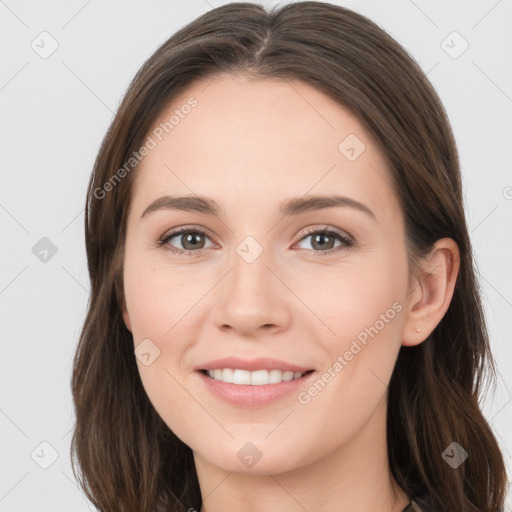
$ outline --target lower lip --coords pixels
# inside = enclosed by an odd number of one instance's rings
[[[303,387],[309,384],[315,373],[314,371],[305,375],[298,379],[274,384],[260,385],[241,385],[223,382],[212,378],[199,371],[197,372],[207,388],[215,395],[225,401],[233,405],[249,407],[257,407],[270,404],[285,396],[298,392]]]

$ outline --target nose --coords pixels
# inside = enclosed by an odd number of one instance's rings
[[[253,261],[249,262],[237,254],[232,260],[232,267],[219,284],[215,294],[216,304],[214,308],[213,320],[216,327],[224,331],[233,330],[238,336],[251,337],[257,337],[270,331],[279,332],[288,328],[291,318],[290,309],[293,295],[286,285],[286,276],[281,275],[266,255],[265,251]]]

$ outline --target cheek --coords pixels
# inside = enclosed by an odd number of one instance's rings
[[[407,267],[399,259],[385,258],[381,255],[380,259],[337,271],[329,271],[328,277],[310,282],[309,292],[298,283],[295,289],[300,289],[301,296],[306,296],[308,305],[322,322],[324,328],[320,327],[325,333],[324,340],[332,339],[332,344],[337,347],[365,332],[365,329],[376,324],[379,331],[390,330],[391,325],[396,332],[399,322],[395,321],[398,311],[403,309],[404,295],[407,285]]]
[[[183,271],[176,267],[171,268],[160,260],[156,262],[154,256],[149,256],[136,248],[131,252],[127,250],[124,268],[124,288],[127,309],[132,329],[134,348],[136,353],[150,353],[151,364],[146,365],[143,358],[137,357],[137,364],[144,387],[155,408],[162,413],[176,407],[185,407],[188,396],[180,392],[180,383],[183,377],[182,372],[191,369],[182,367],[185,355],[192,344],[188,341],[196,339],[190,323],[197,320],[197,313],[201,308],[196,304],[207,291],[206,280],[198,278],[197,286],[191,280],[191,274]],[[200,282],[205,282],[205,292],[201,290]]]
[[[186,282],[180,277],[182,273],[178,269],[167,268],[161,262],[157,264],[147,255],[135,250],[131,253],[126,254],[124,269],[124,287],[126,304],[132,327],[132,332],[136,343],[145,338],[152,338],[161,339],[170,337],[175,323],[185,313],[184,306],[189,303],[185,295],[188,293],[194,295],[190,290],[193,286],[186,286]]]
[[[156,265],[141,254],[131,253],[125,260],[124,275],[126,304],[131,323],[135,352],[140,354],[149,353],[149,362],[138,356],[136,362],[142,384],[148,398],[159,415],[169,427],[180,439],[188,441],[189,430],[199,416],[201,411],[194,409],[194,402],[185,390],[187,386],[180,371],[180,363],[187,348],[187,321],[186,310],[190,309],[189,302],[183,296],[189,289],[182,280],[182,273]]]
[[[319,329],[325,333],[321,338],[323,347],[328,355],[328,366],[326,370],[331,366],[330,375],[334,374],[332,390],[343,395],[344,406],[358,408],[361,398],[373,403],[383,394],[391,376],[401,344],[401,334],[404,318],[404,300],[407,287],[407,271],[406,260],[399,254],[390,254],[387,258],[383,253],[359,268],[332,274],[330,279],[325,280],[325,285],[313,295],[312,308],[322,320],[325,325]],[[328,399],[339,399],[332,396]],[[326,374],[326,380],[331,378]]]

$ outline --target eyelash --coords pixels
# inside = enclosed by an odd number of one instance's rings
[[[168,245],[169,240],[177,236],[189,233],[194,233],[207,236],[208,237],[207,233],[202,230],[189,226],[165,234],[158,240],[156,246],[161,247],[167,245],[166,249],[173,253],[173,254],[193,256],[201,256],[208,249],[204,248],[199,250],[186,250],[178,249]],[[326,234],[335,237],[344,245],[341,249],[349,249],[355,244],[354,240],[347,236],[341,231],[334,228],[326,227],[321,228],[309,228],[304,235],[299,239],[298,243],[302,241],[309,236],[317,234]],[[304,250],[315,253],[315,256],[319,256],[330,255],[340,250],[340,246],[339,247],[323,251],[319,251],[303,249]]]

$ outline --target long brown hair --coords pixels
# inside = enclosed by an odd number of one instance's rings
[[[391,164],[393,185],[403,210],[409,254],[413,263],[428,252],[439,238],[451,237],[460,249],[460,268],[450,308],[427,340],[415,347],[402,347],[390,382],[387,425],[389,465],[395,479],[409,497],[430,494],[435,512],[503,512],[507,477],[499,445],[478,404],[484,379],[495,380],[495,374],[464,211],[458,155],[449,121],[437,93],[413,58],[389,35],[369,19],[346,8],[316,1],[290,3],[269,11],[254,3],[231,3],[209,11],[176,32],[146,61],[131,83],[100,148],[89,183],[85,219],[85,234],[91,289],[88,311],[74,359],[72,383],[76,422],[71,448],[73,471],[91,502],[101,511],[132,512],[164,510],[179,511],[201,507],[201,497],[191,449],[176,437],[155,411],[142,386],[134,355],[133,340],[122,319],[123,294],[122,273],[127,213],[136,166],[131,159],[142,146],[152,125],[171,99],[199,78],[214,78],[222,73],[260,78],[297,79],[307,82],[352,111],[374,136]],[[456,470],[443,460],[442,453],[454,440],[470,454]]]

